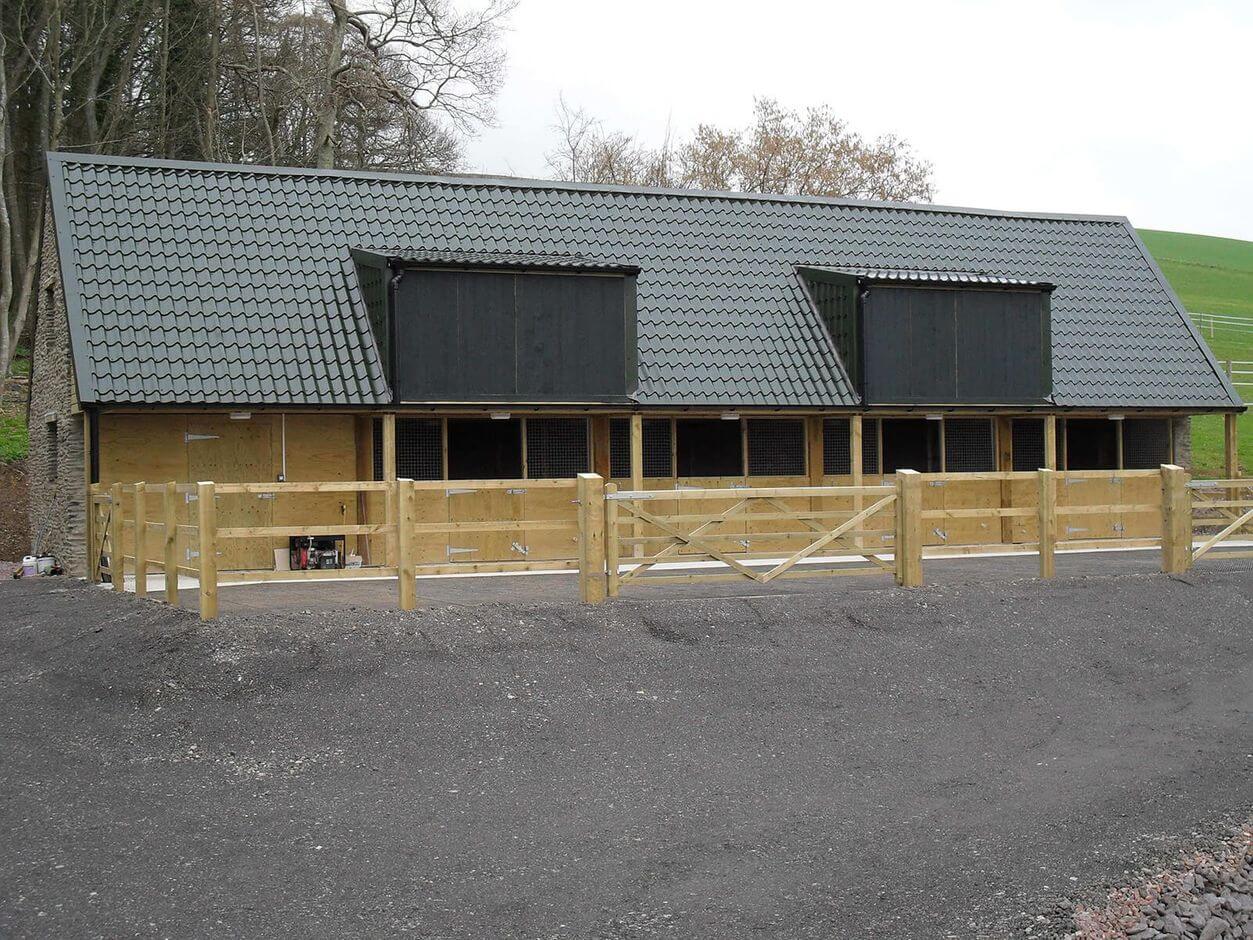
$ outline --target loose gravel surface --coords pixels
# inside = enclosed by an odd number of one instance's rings
[[[1075,929],[1074,911],[1098,911],[1184,847],[1220,844],[1253,805],[1253,630],[1253,567],[1226,564],[1178,578],[1130,575],[779,597],[445,608],[413,612],[352,609],[257,614],[201,625],[193,615],[60,579],[0,583],[0,936],[384,936],[525,938],[1063,936]]]

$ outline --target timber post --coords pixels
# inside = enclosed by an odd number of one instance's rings
[[[394,484],[396,505],[398,510],[396,517],[398,529],[395,534],[399,605],[401,610],[410,611],[416,608],[416,579],[414,546],[416,518],[416,490],[412,479],[400,479]]]
[[[110,575],[115,591],[124,591],[125,566],[123,542],[123,496],[121,483],[114,483],[110,488],[110,501],[109,533],[110,547],[109,559]]]
[[[1056,523],[1056,508],[1057,494],[1056,471],[1049,468],[1041,468],[1038,472],[1038,542],[1040,577],[1048,579],[1055,577]]]
[[[1233,413],[1224,414],[1224,437],[1225,479],[1240,479],[1239,449],[1238,444],[1238,415]]]
[[[604,533],[606,557],[606,592],[608,597],[618,597],[620,589],[620,571],[619,512],[617,500],[612,498],[619,490],[618,484],[611,483],[605,486],[605,529]]]
[[[383,480],[387,482],[395,482],[397,478],[396,471],[396,414],[385,414],[382,418],[382,460]],[[385,540],[386,564],[391,565],[398,565],[397,523],[399,510],[397,503],[397,491],[395,487],[389,487],[384,496],[385,524],[390,527]]]
[[[903,587],[918,587],[922,585],[922,500],[921,475],[916,471],[907,469],[897,471],[895,554],[897,584]]]
[[[141,481],[135,484],[134,501],[134,544],[135,566],[135,594],[139,597],[147,597],[147,534],[146,483]]]
[[[215,486],[213,482],[198,482],[197,500],[199,547],[199,598],[200,620],[205,621],[215,619],[218,615],[217,538],[217,522]]]
[[[630,416],[629,430],[630,434],[630,442],[631,490],[640,491],[644,489],[642,414],[635,413]],[[637,520],[633,525],[633,536],[639,539],[643,534],[643,524]],[[637,556],[643,556],[643,543],[635,543],[633,554]],[[671,446],[673,447],[675,442],[672,435]]]
[[[603,478],[596,474],[579,473],[577,487],[579,550],[579,586],[580,602],[588,604],[599,604],[605,599],[605,570],[606,566],[604,525],[605,515]]]
[[[98,582],[99,578],[98,566],[99,554],[95,547],[95,532],[98,506],[95,498],[98,492],[98,484],[88,484],[87,493],[87,511],[85,523],[85,538],[87,549],[87,556],[86,563],[88,582],[94,584]]]
[[[165,589],[166,603],[176,607],[179,602],[178,588],[179,576],[179,561],[177,553],[178,518],[177,513],[177,483],[172,480],[166,483],[163,504],[164,526],[164,553]]]
[[[1189,473],[1177,465],[1161,465],[1162,489],[1162,554],[1161,569],[1164,573],[1183,574],[1191,567],[1192,555],[1192,516],[1191,493],[1188,487]]]

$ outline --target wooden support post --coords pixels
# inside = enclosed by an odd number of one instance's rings
[[[897,583],[903,587],[917,587],[922,585],[922,502],[921,475],[916,471],[909,469],[897,470],[895,562]]]
[[[592,423],[592,434],[591,438],[592,450],[592,470],[606,480],[611,477],[611,443],[610,420],[609,416],[596,416],[591,419]]]
[[[1055,470],[1043,468],[1038,471],[1038,532],[1040,577],[1045,579],[1055,577],[1056,513],[1057,486]]]
[[[1010,473],[1013,469],[1012,420],[1009,416],[1001,416],[996,419],[997,463],[998,471]],[[1001,508],[1013,508],[1013,482],[1006,479],[1000,482],[999,504]],[[1013,543],[1014,533],[1014,520],[1009,517],[1003,517],[1000,521],[1000,537],[1003,544]]]
[[[124,591],[125,565],[123,539],[123,501],[122,484],[114,483],[109,490],[111,495],[109,535],[110,546],[109,559],[110,574],[114,590]]]
[[[134,495],[134,544],[135,566],[135,594],[140,597],[147,597],[147,536],[146,483],[141,481],[136,483]]]
[[[807,446],[807,458],[809,482],[812,486],[823,486],[825,471],[824,446],[824,420],[822,416],[810,416],[807,420],[806,432]]]
[[[388,482],[395,482],[397,478],[396,461],[396,415],[386,413],[382,418],[382,460],[383,481]],[[385,540],[386,565],[395,565],[398,555],[397,532],[396,526],[398,518],[397,492],[395,487],[390,487],[385,493],[385,524],[391,527]]]
[[[852,415],[849,420],[850,462],[851,485],[857,487],[862,485],[863,475],[863,419],[861,415]],[[863,507],[863,498],[859,495],[853,498],[853,510],[854,514],[860,513]],[[864,537],[858,533],[854,538],[854,545],[860,548],[864,543]]]
[[[402,610],[409,611],[416,608],[415,540],[417,519],[417,493],[413,480],[403,479],[396,482],[394,486],[396,504],[398,508],[397,519],[398,530],[396,534],[398,587],[399,605]]]
[[[177,485],[172,479],[166,484],[163,502],[164,530],[164,550],[165,592],[166,602],[173,606],[177,606],[179,602],[178,584],[179,580],[179,561],[177,549],[178,542]]]
[[[1053,415],[1049,415],[1044,418],[1044,446],[1045,468],[1053,470],[1061,469],[1058,464],[1058,457],[1057,418]]]
[[[199,570],[199,597],[200,619],[204,621],[215,619],[218,615],[217,552],[217,518],[214,482],[199,482],[197,490],[198,498]]]
[[[1225,479],[1240,479],[1239,451],[1238,446],[1238,415],[1233,413],[1224,415],[1224,439]]]
[[[620,490],[617,484],[610,483],[605,486],[605,541],[607,582],[606,587],[608,597],[618,597],[620,589],[620,574],[619,509],[617,500],[610,498]]]
[[[603,601],[605,596],[605,569],[606,565],[604,523],[605,519],[604,494],[604,481],[599,475],[580,473],[577,485],[579,548],[579,584],[580,602],[590,604],[597,604]]]
[[[630,445],[631,489],[635,491],[641,491],[644,485],[642,429],[642,414],[632,414],[630,418]],[[637,520],[633,526],[633,536],[639,538],[643,536],[643,525]],[[636,542],[633,552],[635,556],[642,556],[644,552],[644,546]],[[671,446],[675,443],[674,427],[672,422]]]
[[[1186,572],[1192,565],[1192,515],[1191,492],[1188,488],[1190,474],[1181,467],[1172,464],[1162,466],[1162,557],[1161,568],[1163,572],[1178,574]]]
[[[98,486],[90,483],[87,488],[87,510],[85,530],[87,555],[86,564],[88,582],[93,584],[98,582],[99,578],[98,565],[99,557],[96,545],[97,510],[98,508],[94,498],[98,491]]]

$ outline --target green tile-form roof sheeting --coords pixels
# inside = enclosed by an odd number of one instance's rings
[[[370,405],[390,402],[349,252],[360,245],[406,257],[495,253],[563,255],[638,267],[640,404],[681,406],[853,406],[859,402],[806,295],[797,266],[968,272],[1052,283],[1054,392],[1057,405],[1086,407],[1231,407],[1240,403],[1127,221],[1119,218],[1044,216],[820,199],[696,193],[473,177],[429,177],[232,166],[51,154],[53,201],[82,401],[141,403]]]

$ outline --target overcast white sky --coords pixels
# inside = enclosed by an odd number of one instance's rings
[[[648,142],[660,142],[668,121],[679,133],[703,121],[738,127],[749,120],[754,95],[773,96],[792,108],[827,103],[864,135],[897,132],[934,164],[938,203],[993,208],[1123,214],[1139,226],[1253,239],[1253,2],[1249,0],[1057,0],[919,0],[844,2],[705,0],[522,0],[506,37],[510,70],[497,108],[499,126],[484,132],[468,146],[468,170],[544,177],[557,94],[603,118],[608,127],[637,133]]]

